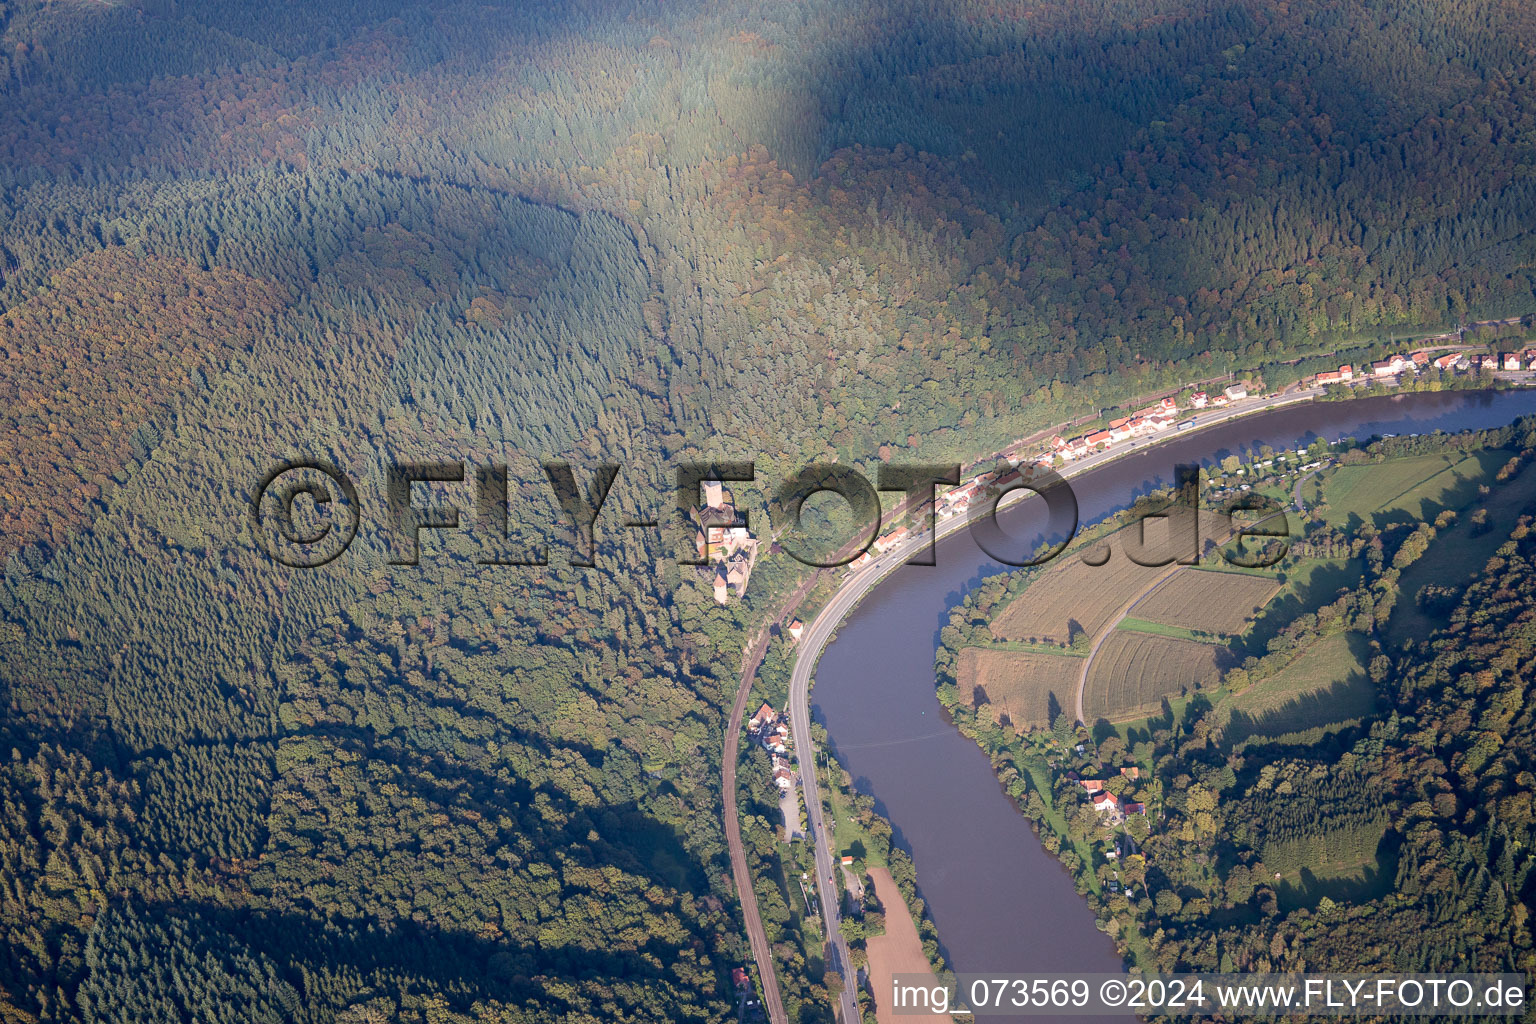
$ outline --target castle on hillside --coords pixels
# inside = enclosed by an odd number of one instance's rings
[[[702,483],[704,503],[693,511],[697,528],[695,544],[697,554],[709,561],[708,571],[712,574],[713,596],[719,604],[726,605],[732,593],[738,598],[744,595],[758,552],[758,542],[746,527],[738,524],[738,515],[731,495],[719,480],[707,480]]]

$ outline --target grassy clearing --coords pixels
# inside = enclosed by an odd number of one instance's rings
[[[1390,820],[1384,813],[1379,818],[1331,828],[1317,835],[1264,843],[1262,855],[1265,866],[1280,876],[1275,887],[1281,905],[1287,909],[1317,906],[1324,897],[1340,903],[1357,903],[1383,895],[1390,890],[1396,873],[1400,842],[1389,830]]]
[[[854,820],[839,787],[824,785],[822,789],[830,805],[830,816],[833,821],[833,855],[838,857],[861,850],[867,866],[883,868],[889,866],[878,844],[874,844]]]
[[[1343,591],[1353,589],[1362,579],[1365,567],[1363,559],[1325,559],[1310,558],[1301,560],[1285,569],[1282,588],[1271,599],[1243,636],[1238,654],[1262,654],[1268,642],[1298,616],[1331,602]]]
[[[989,648],[966,648],[960,652],[957,679],[961,702],[981,712],[990,711],[993,722],[1008,723],[1018,732],[1049,726],[1053,715],[1072,708],[1083,659],[1057,654]]]
[[[1349,527],[1363,521],[1381,527],[1390,522],[1431,519],[1440,508],[1458,508],[1474,498],[1477,485],[1495,474],[1510,453],[1491,449],[1459,458],[1455,453],[1404,457],[1377,463],[1337,467],[1326,474],[1322,488],[1324,520],[1334,526]]]
[[[1358,634],[1341,633],[1316,642],[1281,671],[1224,700],[1216,709],[1215,724],[1221,728],[1226,741],[1234,744],[1257,737],[1278,738],[1285,735],[1327,729],[1361,719],[1375,709],[1376,694],[1363,668],[1368,642]]]
[[[1508,538],[1509,533],[1521,515],[1536,514],[1536,474],[1527,469],[1511,480],[1499,484],[1491,475],[1486,479],[1491,491],[1487,498],[1458,510],[1458,521],[1441,531],[1426,553],[1403,572],[1399,582],[1401,595],[1387,629],[1388,637],[1397,642],[1423,637],[1441,625],[1444,616],[1429,614],[1419,606],[1416,597],[1425,585],[1458,586],[1468,581]],[[1481,531],[1471,522],[1471,515],[1479,505],[1488,511],[1489,526]]]
[[[1045,808],[1043,823],[1046,827],[1074,850],[1082,863],[1093,864],[1092,844],[1075,837],[1061,812],[1056,808],[1050,775],[1041,765],[1029,764],[1024,767],[1030,779],[1031,787],[1040,797]],[[1086,877],[1089,886],[1096,894],[1102,891],[1096,875],[1089,873]]]
[[[985,650],[1028,652],[1040,654],[1051,657],[1070,658],[1080,658],[1085,656],[1084,651],[1060,644],[1022,641],[997,641],[979,648]]]
[[[1316,907],[1325,896],[1338,903],[1360,903],[1383,896],[1392,889],[1397,863],[1395,855],[1385,858],[1373,857],[1359,864],[1350,866],[1336,865],[1320,869],[1304,868],[1298,871],[1283,873],[1276,887],[1278,903],[1284,911]]]
[[[1169,714],[1163,712],[1163,702],[1155,709],[1138,717],[1121,719],[1113,722],[1100,721],[1093,724],[1095,742],[1101,742],[1110,735],[1117,735],[1138,761],[1145,763],[1151,756],[1150,749],[1145,748],[1156,729],[1171,727],[1173,723],[1188,721],[1187,713],[1192,702],[1199,701],[1218,704],[1229,695],[1223,686],[1214,689],[1165,698]]]
[[[1203,643],[1221,645],[1221,640],[1208,634],[1200,634],[1184,627],[1127,616],[1116,625],[1117,629]]]

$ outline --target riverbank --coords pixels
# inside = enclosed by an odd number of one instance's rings
[[[1395,738],[1396,725],[1382,725],[1407,694],[1395,684],[1395,659],[1422,660],[1445,621],[1410,632],[1399,628],[1404,613],[1422,621],[1414,606],[1424,582],[1442,606],[1510,538],[1525,534],[1516,524],[1532,493],[1528,421],[1478,434],[1405,433],[1344,451],[1323,486],[1326,514],[1310,515],[1301,557],[1353,560],[1357,571],[1346,589],[1325,585],[1286,603],[1257,643],[1247,643],[1245,626],[1220,641],[1252,654],[1188,700],[1167,692],[1163,712],[1150,720],[1123,713],[1097,725],[1018,728],[962,703],[970,682],[950,678],[940,692],[963,733],[985,753],[1022,812],[1038,824],[1042,840],[1077,879],[1079,891],[1106,889],[1088,900],[1102,926],[1145,971],[1205,970],[1216,942],[1237,969],[1245,969],[1242,948],[1260,949],[1287,924],[1306,928],[1312,914],[1364,919],[1362,906],[1391,893],[1399,845],[1409,842],[1380,808],[1396,795],[1392,785],[1399,767],[1377,763],[1380,737]],[[983,582],[952,615],[939,673],[959,662],[959,645],[986,638],[995,616],[1031,595],[1024,573]],[[1313,962],[1312,969],[1362,969],[1349,958]],[[1505,511],[1500,522],[1471,522],[1492,506]],[[1361,774],[1374,762],[1384,774],[1377,779]]]
[[[940,626],[977,580],[1009,569],[990,560],[953,520],[943,525],[936,566],[899,565],[911,548],[885,556],[846,579],[811,637],[809,629],[798,656],[796,677],[816,674],[816,716],[827,724],[828,744],[892,823],[899,844],[912,852],[925,902],[942,938],[944,956],[956,970],[1117,969],[1119,959],[1077,895],[1069,875],[1045,851],[997,779],[995,765],[945,721],[934,693],[933,658]],[[1174,463],[1208,460],[1226,451],[1297,445],[1322,434],[1451,430],[1501,423],[1536,410],[1536,394],[1509,391],[1493,393],[1450,392],[1376,398],[1319,407],[1295,405],[1235,419],[1219,431],[1171,433],[1160,444],[1117,453],[1070,474],[1086,521],[1095,521],[1148,490],[1169,485]],[[1021,919],[1043,922],[1040,933],[1015,927]],[[999,848],[1013,851],[1004,865],[986,853]]]
[[[938,578],[932,581],[942,600],[946,594],[954,599],[971,585],[971,573],[1004,571],[977,550],[961,556],[975,563],[971,570],[941,564],[937,569],[906,565],[907,559],[929,540],[925,533],[873,560],[870,564],[847,575],[806,630],[796,653],[790,688],[790,707],[794,733],[810,742],[809,681],[844,623],[863,611],[868,598],[879,596],[877,585],[905,566],[914,574],[935,574]],[[1253,400],[1249,405],[1214,411],[1188,430],[1165,433],[1131,445],[1117,446],[1067,467],[1062,477],[1076,481],[1092,481],[1107,473],[1143,481],[1149,471],[1155,480],[1188,450],[1204,447],[1207,455],[1239,436],[1233,432],[1255,418],[1280,416],[1297,424],[1281,432],[1298,437],[1309,429],[1313,416],[1296,417],[1318,394],[1312,391]],[[824,828],[820,824],[820,800],[814,777],[815,750],[797,750],[802,790],[805,794],[812,838],[816,843],[817,885],[831,887],[833,856]],[[933,712],[911,736],[936,738],[943,730],[960,739],[951,726],[940,727],[939,708],[933,697],[932,646],[924,653],[913,653],[905,664],[889,664],[886,680],[892,682],[913,664],[926,665],[926,676],[907,698],[916,706],[933,705]],[[1444,392],[1362,399],[1359,403],[1331,403],[1316,424],[1327,431],[1326,422],[1337,422],[1342,412],[1404,401],[1463,403],[1475,400],[1480,393]],[[1078,487],[1080,504],[1091,519],[1096,509],[1121,503],[1141,485],[1108,487],[1109,498],[1091,484]],[[857,718],[852,731],[857,736],[881,721],[888,723],[882,735],[870,737],[871,743],[902,744],[899,726],[891,727],[889,719],[879,715],[871,716],[862,710],[849,712]],[[938,611],[891,632],[901,634],[894,650],[904,650],[907,641],[926,636],[937,638],[936,623],[945,612]],[[1038,854],[1040,871],[1061,870],[1044,852],[1027,828],[1023,836],[1003,827],[997,841],[1014,846],[1033,847]],[[958,517],[940,522],[934,543],[965,544],[957,535],[972,519]],[[940,919],[946,900],[928,903],[942,936],[946,936],[945,956],[949,955],[950,938],[962,924],[948,926]],[[964,772],[968,780],[962,788],[989,787],[996,796],[1006,800],[989,768],[984,783],[978,773]],[[883,811],[890,819],[905,846],[907,815],[885,805]],[[926,896],[931,874],[947,886],[944,867],[927,868],[919,856]],[[1106,970],[1114,970],[1114,962],[1103,953],[1084,956]],[[1167,451],[1177,456],[1155,472],[1146,459],[1155,455],[1162,459]],[[846,749],[838,740],[849,730],[833,727],[833,750]],[[958,835],[972,829],[965,820],[955,820],[950,826]],[[871,670],[886,659],[876,656],[858,667]],[[864,787],[870,779],[854,765],[854,775]],[[835,949],[834,963],[847,963],[846,956]],[[1146,467],[1142,473],[1117,468],[1126,465]],[[1247,436],[1238,444],[1249,445],[1263,438]],[[1401,427],[1388,415],[1381,415],[1383,422]],[[1063,907],[1052,911],[1068,917],[1072,912]],[[1362,413],[1354,418],[1368,421],[1372,414]],[[903,766],[893,765],[892,774],[900,774]],[[1010,944],[999,936],[998,949]],[[882,799],[890,799],[886,791],[876,790]],[[823,891],[819,898],[825,906],[828,895]],[[1009,515],[1018,502],[1008,501]],[[727,832],[740,826],[728,821]],[[1070,883],[1062,888],[1075,897]],[[1006,810],[1023,822],[1010,805]],[[1530,397],[1504,393],[1523,400]],[[1084,935],[1077,942],[1091,942]]]

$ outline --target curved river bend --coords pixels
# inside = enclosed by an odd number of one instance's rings
[[[936,566],[901,566],[870,592],[844,623],[819,660],[812,712],[828,728],[830,748],[893,824],[897,840],[914,857],[919,883],[952,969],[961,972],[1119,971],[1120,960],[1063,868],[1049,855],[997,782],[985,754],[947,722],[934,693],[933,665],[939,632],[950,611],[981,578],[1009,570],[982,553],[965,529],[939,542]],[[1207,461],[1259,446],[1296,447],[1315,438],[1491,428],[1536,411],[1536,391],[1428,393],[1292,406],[1179,436],[1071,479],[1085,525],[1129,505],[1136,496],[1171,483],[1176,464]]]

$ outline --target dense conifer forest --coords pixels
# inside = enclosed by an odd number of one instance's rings
[[[0,977],[0,1021],[718,1021],[735,1010],[729,970],[750,959],[724,853],[718,786],[721,739],[745,642],[794,583],[796,567],[766,559],[744,601],[717,607],[703,577],[676,562],[683,531],[600,530],[597,569],[572,568],[540,462],[622,463],[604,523],[670,510],[674,465],[692,458],[755,460],[764,482],[811,461],[962,460],[1057,422],[1164,386],[1334,352],[1342,342],[1536,311],[1536,96],[1532,95],[1536,10],[1522,0],[1097,0],[548,4],[0,0]],[[1522,786],[1505,735],[1522,721],[1488,629],[1519,616],[1528,539],[1522,535],[1457,614],[1463,637],[1423,651],[1403,687],[1417,723],[1379,741],[1412,746],[1423,798],[1400,868],[1448,931],[1472,904],[1519,901]],[[295,572],[256,550],[245,526],[250,491],[278,459],[333,461],[379,509],[390,461],[508,462],[516,543],[553,546],[545,569],[483,566],[466,538],[428,534],[420,566],[394,566],[377,521],[329,567]],[[829,1020],[827,979],[786,949],[796,1019]],[[739,502],[765,520],[766,482]],[[1497,829],[1465,816],[1497,806]]]

